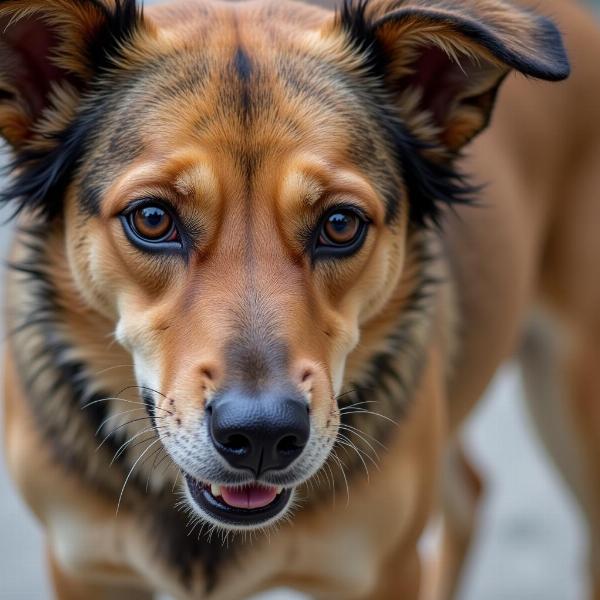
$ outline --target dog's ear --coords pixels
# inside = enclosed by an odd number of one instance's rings
[[[132,35],[141,22],[141,14],[134,0],[0,0],[0,133],[16,150],[26,145],[39,128],[40,120],[54,109],[56,119],[67,120],[79,97],[99,70],[106,67],[111,55],[117,53],[124,40]]]
[[[569,65],[559,32],[553,22],[507,0],[346,0],[337,16],[335,26],[342,29],[354,51],[358,53],[364,70],[377,81],[382,83],[408,125],[419,126],[424,137],[433,138],[451,152],[456,152],[487,125],[498,88],[504,77],[513,69],[528,76],[553,81],[562,80],[569,75]]]

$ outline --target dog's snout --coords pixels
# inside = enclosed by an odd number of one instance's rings
[[[306,402],[301,399],[284,395],[250,396],[235,392],[229,392],[212,402],[208,413],[209,427],[213,442],[218,451],[233,468],[251,470],[256,477],[267,471],[282,470],[289,466],[302,452],[308,441],[310,433],[310,421]]]

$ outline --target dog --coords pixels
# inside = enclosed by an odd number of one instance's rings
[[[243,3],[183,0],[143,9],[132,0],[3,0],[0,4],[0,129],[12,152],[12,177],[1,197],[18,219],[7,284],[8,339],[5,356],[6,456],[13,480],[44,528],[57,598],[151,598],[156,591],[178,598],[235,599],[283,584],[322,599],[450,598],[456,591],[483,484],[460,448],[459,428],[504,359],[519,352],[538,428],[589,517],[593,598],[600,598],[600,471],[597,467],[600,424],[600,280],[597,269],[600,173],[600,36],[591,16],[571,1],[543,0],[534,7],[517,0],[346,0],[337,10],[289,1],[260,0]],[[419,555],[419,541],[432,515],[443,514],[443,540],[429,572]]]

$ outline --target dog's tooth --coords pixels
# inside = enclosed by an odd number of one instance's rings
[[[276,494],[278,495],[283,491],[283,487],[281,486],[276,486]]]
[[[220,496],[221,494],[221,490],[219,485],[215,484],[211,484],[211,494],[216,497]]]

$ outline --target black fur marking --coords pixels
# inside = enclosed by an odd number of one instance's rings
[[[72,465],[78,464],[78,457],[67,447],[60,443],[63,432],[53,416],[45,413],[53,408],[48,399],[60,392],[65,393],[81,411],[83,420],[87,423],[89,435],[94,437],[97,429],[107,416],[107,406],[103,399],[111,395],[107,393],[90,391],[96,388],[92,384],[91,375],[83,362],[71,357],[71,347],[57,331],[60,326],[60,309],[54,289],[46,273],[48,262],[43,243],[46,232],[41,228],[32,227],[28,230],[21,230],[21,235],[28,238],[27,246],[31,252],[31,257],[21,262],[8,266],[23,276],[23,284],[28,287],[31,306],[22,322],[8,334],[14,336],[34,328],[40,335],[39,350],[29,358],[28,368],[20,370],[26,374],[24,384],[33,399],[36,395],[32,392],[37,381],[43,374],[50,372],[55,376],[47,389],[47,395],[34,412],[39,419],[40,427],[53,442],[53,446],[60,450],[61,459]],[[113,456],[119,446],[112,435],[104,444]]]
[[[61,132],[54,134],[51,138],[53,149],[49,151],[30,148],[20,151],[9,166],[9,170],[14,176],[10,184],[0,195],[0,204],[11,202],[15,204],[15,215],[26,207],[48,219],[52,219],[61,213],[65,192],[83,152],[83,147],[91,126],[95,122],[97,110],[93,107],[82,112],[71,125]],[[96,73],[100,74],[111,68],[122,53],[122,49],[133,36],[142,23],[142,14],[135,0],[117,0],[114,10],[110,11],[107,6],[96,0],[79,0],[88,3],[105,15],[104,25],[90,41],[87,50],[88,58]],[[79,87],[83,93],[92,86],[94,82],[82,82]]]
[[[251,80],[253,73],[253,66],[247,53],[242,47],[237,48],[233,61],[233,69],[239,80],[240,87],[239,94],[239,101],[241,106],[241,110],[245,121],[249,119],[252,108]]]
[[[382,114],[388,134],[399,162],[408,197],[411,223],[418,227],[424,227],[431,223],[440,226],[444,205],[450,207],[457,205],[473,204],[480,187],[471,184],[466,176],[454,167],[452,163],[437,162],[424,158],[423,151],[429,147],[412,135],[404,125],[388,115]],[[387,198],[388,213],[387,217],[390,221],[396,216],[399,204],[399,195],[394,193]]]
[[[143,388],[142,395],[142,399],[144,403],[147,412],[151,420],[152,425],[155,429],[156,425],[156,420],[155,413],[156,415],[155,405],[155,401],[153,395],[149,389]]]
[[[244,82],[248,82],[252,74],[253,69],[252,64],[249,57],[243,48],[238,48],[235,55],[234,60],[234,65],[240,81]]]
[[[194,574],[201,567],[205,580],[205,591],[207,595],[214,591],[218,584],[220,571],[225,563],[235,568],[236,560],[240,548],[246,544],[241,540],[235,540],[235,550],[222,542],[218,535],[209,538],[205,535],[190,534],[189,517],[182,512],[173,509],[173,496],[169,494],[165,496],[157,506],[152,498],[147,507],[149,518],[147,523],[151,538],[157,541],[157,553],[164,557],[167,563],[179,570],[182,584],[190,590]]]

